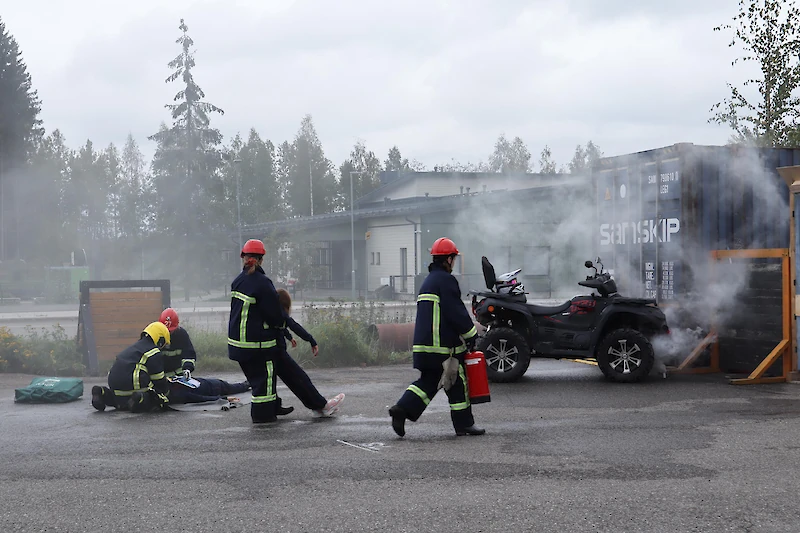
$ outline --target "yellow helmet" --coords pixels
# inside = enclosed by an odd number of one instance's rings
[[[147,334],[159,348],[163,348],[166,345],[170,345],[170,333],[167,326],[160,322],[152,322],[143,330],[142,335]]]

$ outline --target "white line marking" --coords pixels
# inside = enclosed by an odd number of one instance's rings
[[[363,446],[350,443],[343,440],[341,440],[337,439],[337,442],[356,448],[364,450],[373,452],[374,453],[378,453],[378,451]]]

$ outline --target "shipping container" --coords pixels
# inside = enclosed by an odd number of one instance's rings
[[[773,315],[780,312],[779,298],[780,276],[775,274],[781,262],[773,260],[729,260],[709,271],[711,250],[735,250],[789,247],[790,218],[788,189],[775,168],[800,164],[800,149],[700,146],[684,143],[653,150],[602,159],[593,170],[598,228],[596,249],[606,266],[612,269],[622,294],[653,298],[666,307],[702,306],[703,290],[721,280],[715,287],[725,289],[725,276],[732,280],[730,294],[720,296],[719,305],[706,301],[718,320],[726,321],[724,334],[720,334],[721,347],[730,347],[727,362],[738,361],[735,370],[748,371],[769,352],[761,353],[775,339],[780,340],[780,321]],[[720,305],[747,306],[748,313],[731,313],[720,319]],[[750,355],[732,349],[741,341],[757,342],[758,346],[749,345]],[[708,327],[709,319],[684,308],[701,327]],[[724,302],[735,291],[740,298]]]

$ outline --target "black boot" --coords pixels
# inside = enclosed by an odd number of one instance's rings
[[[149,405],[146,401],[145,395],[141,392],[134,392],[128,400],[128,410],[134,413],[138,413],[146,411]]]
[[[286,407],[280,406],[276,408],[276,415],[280,416],[284,416],[289,414],[294,411],[294,407],[290,406]]]
[[[92,395],[91,403],[94,408],[99,411],[104,411],[106,407],[103,397],[103,387],[99,386],[93,386],[91,391]]]
[[[389,409],[389,413],[392,418],[392,427],[395,432],[398,436],[403,437],[405,434],[404,424],[407,417],[404,409],[397,405],[394,405]]]
[[[456,429],[456,435],[459,436],[468,436],[466,435],[476,436],[485,434],[485,429],[480,428],[474,425],[464,428]]]

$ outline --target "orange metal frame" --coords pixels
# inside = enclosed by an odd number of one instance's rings
[[[792,280],[789,249],[754,249],[752,250],[717,250],[711,252],[711,258],[715,261],[732,258],[743,259],[768,258],[780,258],[782,263],[782,339],[747,378],[729,380],[731,384],[754,384],[784,382],[789,381],[790,375],[794,369],[794,345],[792,333],[793,301],[791,297]],[[708,373],[719,372],[719,344],[713,317],[710,332],[674,371],[683,373]],[[691,366],[709,345],[711,349],[710,365],[706,367],[692,368]],[[783,358],[782,376],[763,377],[764,373],[776,362],[779,357]]]

